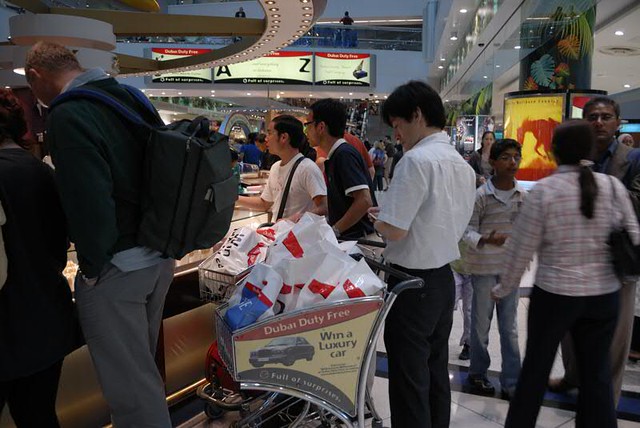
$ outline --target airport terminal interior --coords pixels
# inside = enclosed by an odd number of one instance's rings
[[[310,106],[319,99],[334,98],[347,106],[346,132],[358,137],[373,152],[379,143],[389,167],[396,152],[394,130],[383,121],[383,105],[394,89],[414,79],[428,83],[440,96],[445,108],[447,134],[451,144],[467,161],[481,146],[484,134],[491,131],[496,139],[513,138],[523,146],[517,178],[527,190],[557,167],[550,154],[553,129],[564,121],[582,117],[584,105],[594,96],[609,96],[620,106],[620,126],[616,135],[629,134],[629,146],[640,148],[640,0],[19,0],[0,0],[0,87],[12,90],[24,107],[32,153],[46,162],[50,153],[47,141],[47,106],[36,98],[25,79],[25,54],[37,41],[55,41],[72,49],[83,69],[100,68],[123,83],[143,91],[166,125],[203,116],[215,125],[239,160],[234,170],[241,182],[240,198],[262,194],[268,176],[267,149],[259,135],[267,134],[270,122],[279,115],[291,115],[306,125]],[[178,261],[166,299],[155,362],[163,380],[173,427],[185,428],[298,426],[303,427],[391,427],[388,386],[389,368],[383,334],[384,314],[377,305],[365,316],[351,320],[362,331],[352,353],[326,350],[325,329],[277,336],[295,343],[271,343],[247,326],[240,333],[229,331],[221,314],[236,282],[242,280],[247,271],[222,272],[214,266],[219,245],[190,252]],[[461,359],[464,305],[462,297],[455,306],[449,344],[449,376],[451,387],[451,427],[504,427],[511,396],[501,385],[502,358],[496,318],[490,328],[488,350],[491,361],[486,378],[496,389],[482,394],[468,384],[469,358]],[[62,428],[95,428],[113,426],[87,347],[81,346],[65,358],[57,396],[57,414]],[[616,415],[619,428],[640,427],[640,348],[627,360]],[[575,427],[577,390],[545,393],[536,427]],[[535,277],[535,262],[521,281],[517,309],[518,346],[522,357],[526,354],[528,305]],[[273,220],[266,211],[237,205],[228,231],[254,229]],[[79,261],[72,245],[64,273],[73,289]],[[367,375],[361,370],[369,354],[376,373],[372,388],[366,395]],[[17,428],[6,406],[0,409],[0,428]],[[389,180],[385,175],[382,188],[374,191],[379,205],[384,206]],[[551,377],[563,377],[563,362],[558,348]],[[251,162],[248,146],[256,143],[261,162]],[[260,338],[263,349],[249,348],[245,341]],[[379,247],[361,250],[375,259],[380,259]],[[320,372],[313,374],[304,372],[314,361]],[[251,350],[251,363],[239,361]],[[267,347],[280,346],[269,358]],[[318,355],[330,355],[333,360],[319,361]],[[320,345],[309,345],[319,335]]]

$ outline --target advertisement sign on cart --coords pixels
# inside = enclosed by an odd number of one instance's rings
[[[174,72],[153,76],[152,82],[157,83],[212,83],[212,76],[210,67],[205,69],[184,71],[185,72]],[[174,48],[152,48],[152,59],[160,61],[170,60],[192,56],[203,54],[211,52],[211,49]]]
[[[334,304],[283,315],[238,331],[230,337],[221,332],[222,315],[218,319],[218,330],[222,337],[219,341],[220,352],[229,356],[233,354],[236,379],[242,382],[253,382],[295,389],[317,397],[352,415],[356,414],[357,390],[360,374],[372,329],[383,303],[382,298],[368,298],[361,301],[351,301],[346,304]]]

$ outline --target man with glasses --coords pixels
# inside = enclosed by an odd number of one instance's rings
[[[364,237],[374,232],[373,225],[367,217],[367,210],[376,204],[375,197],[372,190],[372,182],[363,158],[355,148],[348,144],[343,137],[345,131],[347,114],[345,105],[335,99],[323,99],[314,103],[311,107],[305,123],[307,137],[313,147],[319,146],[324,152],[328,153],[324,166],[327,180],[328,210],[328,220],[336,235],[342,239],[356,239]]]
[[[597,144],[594,159],[594,171],[614,176],[622,181],[629,191],[636,213],[640,213],[640,150],[631,148],[616,141],[615,134],[621,123],[619,106],[614,100],[607,97],[595,97],[586,103],[583,112],[583,118],[590,122],[595,132]],[[620,397],[625,366],[630,347],[634,313],[636,286],[637,280],[623,280],[620,297],[620,311],[618,321],[611,346],[611,370],[613,377],[613,389],[616,406]],[[560,379],[550,379],[549,384],[549,389],[556,392],[562,392],[578,387],[578,376],[573,345],[569,334],[562,341],[562,356],[566,374]]]

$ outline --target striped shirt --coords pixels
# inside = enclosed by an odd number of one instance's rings
[[[580,188],[577,167],[564,165],[559,167],[556,173],[539,181],[529,195],[515,223],[512,237],[506,248],[507,255],[500,284],[495,291],[496,296],[505,296],[518,286],[523,273],[534,253],[538,251],[539,263],[536,275],[535,284],[546,291],[556,294],[571,296],[588,296],[608,294],[620,289],[620,282],[614,272],[607,240],[614,225],[621,225],[627,229],[634,243],[640,242],[639,226],[627,191],[621,182],[613,177],[598,173],[594,174],[599,192],[595,202],[594,216],[589,220],[580,213]],[[613,200],[613,185],[618,200]]]
[[[500,234],[511,235],[512,226],[526,196],[526,191],[514,180],[515,188],[508,200],[504,201],[496,193],[496,189],[491,179],[477,189],[473,214],[463,238],[468,245],[465,260],[468,271],[473,274],[482,275],[496,275],[501,272],[505,257],[504,246],[486,245],[478,248],[478,244],[482,236],[487,237],[493,230]]]

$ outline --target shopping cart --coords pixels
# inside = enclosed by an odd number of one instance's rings
[[[216,309],[215,320],[218,338],[217,342],[219,355],[234,381],[239,383],[240,392],[231,387],[207,384],[199,388],[198,395],[214,408],[226,410],[240,410],[241,420],[234,424],[238,427],[252,427],[263,426],[267,420],[276,416],[288,426],[300,426],[312,421],[318,421],[324,426],[364,427],[366,410],[370,411],[374,420],[372,427],[381,426],[382,422],[373,405],[368,384],[369,370],[376,353],[376,342],[386,317],[397,295],[406,289],[422,287],[424,281],[391,268],[375,260],[365,257],[371,268],[386,275],[391,275],[402,280],[394,288],[379,295],[334,302],[279,315],[235,331],[231,330],[223,317],[228,307],[225,302]],[[256,397],[257,390],[266,393]]]

